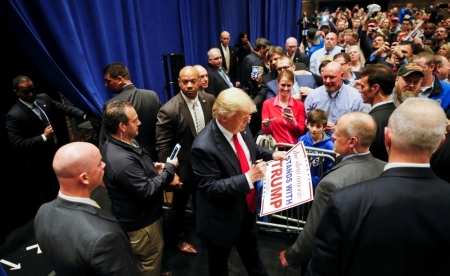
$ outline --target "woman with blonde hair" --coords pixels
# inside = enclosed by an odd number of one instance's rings
[[[353,72],[357,72],[361,70],[363,68],[366,61],[360,47],[357,45],[352,45],[347,49],[347,53],[350,55],[351,61],[351,69]]]
[[[440,55],[446,57],[448,59],[450,59],[450,42],[447,42],[443,44],[439,49],[437,53],[437,55]]]

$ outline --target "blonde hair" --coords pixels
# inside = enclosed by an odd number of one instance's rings
[[[252,99],[248,96],[246,92],[238,88],[230,88],[220,92],[213,106],[212,110],[214,118],[218,118],[221,116],[231,117],[238,112],[242,112],[243,111],[253,113],[257,111],[254,103]]]

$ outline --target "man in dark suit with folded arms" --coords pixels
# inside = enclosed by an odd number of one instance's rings
[[[206,240],[208,253],[209,275],[228,275],[228,257],[233,246],[235,245],[247,271],[251,275],[269,275],[259,257],[257,242],[256,213],[256,198],[253,183],[263,178],[266,168],[265,161],[285,159],[285,152],[274,152],[255,145],[248,125],[252,113],[256,111],[253,101],[243,90],[232,88],[221,92],[213,105],[213,119],[196,138],[192,146],[191,155],[191,162],[198,185],[196,217],[198,234]]]
[[[430,99],[418,98],[409,98],[392,113],[385,131],[385,142],[390,160],[383,173],[377,178],[369,180],[335,191],[331,194],[315,236],[316,241],[308,269],[308,275],[450,275],[450,253],[448,249],[450,245],[450,183],[438,178],[432,171],[429,163],[431,155],[445,140],[446,117],[441,107]]]
[[[13,83],[13,88],[15,93],[19,98],[15,105],[10,109],[5,118],[9,137],[12,145],[18,152],[24,156],[24,166],[33,179],[34,185],[29,189],[41,189],[36,193],[40,194],[40,204],[53,200],[56,196],[58,191],[58,182],[52,169],[52,165],[53,157],[57,149],[63,145],[63,139],[57,137],[65,130],[60,128],[54,123],[58,116],[69,116],[81,119],[88,119],[94,124],[100,123],[100,119],[89,116],[79,109],[75,107],[66,105],[55,101],[45,94],[37,94],[33,81],[27,76],[20,75],[14,78]]]
[[[102,179],[104,172],[105,164],[102,160],[99,150],[92,144],[81,142],[75,142],[62,147],[55,155],[53,166],[59,181],[60,189],[58,197],[51,202],[41,206],[35,218],[34,225],[36,239],[44,255],[58,275],[139,275],[135,262],[128,237],[116,219],[109,213],[99,208],[96,202],[89,198],[92,191],[98,186],[103,185]]]
[[[239,87],[240,83],[238,73],[239,73],[237,65],[237,52],[235,48],[229,45],[230,41],[230,34],[226,31],[222,31],[220,38],[220,44],[216,47],[220,50],[222,57],[222,65],[224,69],[230,78],[230,80],[234,87]]]

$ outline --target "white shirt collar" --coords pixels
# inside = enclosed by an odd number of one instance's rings
[[[393,162],[391,163],[387,163],[389,164],[385,165],[384,170],[385,171],[392,168],[408,167],[419,168],[430,168],[430,164],[428,163],[413,163],[397,162]]]
[[[68,201],[82,203],[91,205],[95,207],[99,208],[98,204],[94,201],[89,198],[74,197],[65,195],[64,195],[60,190],[58,194],[59,197]]]

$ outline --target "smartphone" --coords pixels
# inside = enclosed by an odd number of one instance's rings
[[[259,69],[258,66],[252,66],[252,73],[251,73],[253,78],[256,78],[254,79],[258,78],[259,73]]]
[[[283,113],[287,114],[288,113],[292,113],[292,112],[291,108],[287,107],[286,106],[283,110]]]
[[[305,36],[307,35],[308,31],[309,30],[302,30],[302,35]]]
[[[170,156],[169,159],[172,160],[176,157],[181,147],[178,143],[177,143]]]
[[[440,8],[448,8],[449,4],[442,3],[437,6]]]
[[[271,122],[275,120],[276,120],[276,118],[272,118],[267,120],[269,121],[267,122]]]

